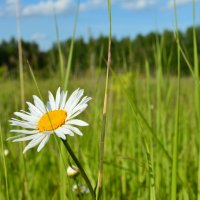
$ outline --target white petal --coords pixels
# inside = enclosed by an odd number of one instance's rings
[[[15,118],[11,118],[11,120],[8,120],[12,123],[19,123],[27,125],[34,126],[34,127],[37,126],[37,122],[33,122],[21,120]]]
[[[69,118],[71,117],[69,116],[71,116],[77,112],[81,110],[82,110],[82,112],[87,108],[88,104],[84,104],[80,106],[77,105],[74,109],[67,113]]]
[[[84,126],[88,126],[89,124],[84,121],[76,119],[71,120],[67,121],[68,122],[65,124],[70,125],[73,124],[71,125]]]
[[[30,122],[37,123],[39,119],[38,117],[32,116],[19,112],[14,112],[14,114],[22,119]]]
[[[47,106],[47,111],[51,111],[52,109],[50,103],[51,102],[47,102],[46,108]]]
[[[7,142],[9,140],[11,140],[24,136],[26,136],[26,134],[21,134],[7,138]]]
[[[46,135],[45,137],[40,144],[37,149],[37,152],[39,152],[45,145],[48,141],[50,137],[50,135]]]
[[[56,108],[55,100],[54,99],[53,95],[49,90],[48,94],[49,92],[49,101],[51,108],[51,110],[55,110]]]
[[[85,96],[76,107],[77,107],[81,106],[85,104],[93,98]]]
[[[72,100],[71,105],[70,103],[66,109],[69,113],[78,103],[83,95],[84,91],[82,88],[81,90],[79,90],[73,101]]]
[[[47,112],[46,111],[45,105],[44,104],[40,98],[35,95],[33,95],[34,103],[37,108],[43,113]]]
[[[60,95],[61,97],[60,92],[60,87],[59,87],[56,93],[56,98],[55,102],[56,106],[56,109],[59,109],[60,101]]]
[[[13,142],[25,141],[34,139],[35,137],[35,139],[39,137],[38,134],[32,134],[34,135],[30,135],[26,137],[20,138],[13,140]]]
[[[70,125],[64,125],[64,127],[65,127],[70,130],[71,130],[75,133],[82,136],[83,134],[79,129]]]
[[[20,110],[20,112],[28,115],[32,116],[31,113],[23,110]]]
[[[38,127],[36,125],[28,123],[29,122],[24,123],[26,122],[22,122],[15,120],[10,120],[11,125],[18,126],[25,128],[31,129],[35,129]]]
[[[40,133],[36,135],[40,135],[38,137],[33,139],[33,140],[28,143],[28,144],[24,149],[23,153],[24,153],[28,150],[34,147],[40,143],[43,139],[45,136],[45,134],[43,134]]]
[[[35,134],[39,132],[39,130],[11,130],[10,132],[20,133],[27,134]]]
[[[71,114],[70,114],[67,116],[69,121],[70,118],[71,119],[75,117],[84,111],[88,106],[86,103],[85,106],[81,109],[75,113]]]
[[[63,130],[57,129],[56,128],[55,132],[57,136],[65,140],[66,138],[65,134],[61,131]]]
[[[85,96],[81,101],[79,104],[80,105],[85,104],[93,98]]]
[[[64,109],[64,107],[66,102],[67,94],[67,90],[64,94],[64,91],[62,91],[61,96],[60,105],[60,109]]]
[[[29,111],[30,111],[32,115],[39,117],[41,117],[43,114],[36,106],[29,102],[27,102],[27,103],[29,107]]]
[[[76,98],[76,97],[79,92],[79,88],[73,92],[67,101],[65,105],[64,109],[67,111],[72,103]]]
[[[68,117],[69,117],[75,113],[76,112],[80,110],[84,111],[84,108],[87,108],[87,102],[91,100],[93,98],[89,97],[87,97],[87,96],[83,98],[80,103],[73,108],[74,109],[69,111],[71,112],[68,112]]]
[[[61,130],[63,134],[67,135],[74,136],[74,134],[70,129],[66,128],[63,126],[59,128],[60,130],[60,132]]]

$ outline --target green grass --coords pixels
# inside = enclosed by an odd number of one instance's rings
[[[126,74],[113,76],[110,80],[110,92],[108,104],[108,119],[106,127],[107,134],[105,144],[103,195],[103,199],[130,199],[134,198],[143,200],[150,198],[150,185],[149,178],[150,170],[145,151],[146,152],[141,134],[145,137],[151,154],[153,170],[155,168],[155,192],[157,199],[170,199],[171,193],[170,189],[171,185],[172,163],[159,144],[157,140],[158,138],[167,152],[172,158],[173,140],[173,136],[175,128],[175,110],[177,91],[177,81],[176,77],[166,78],[162,76],[162,86],[160,89],[160,97],[158,102],[157,93],[157,79],[149,76],[145,77],[136,77],[130,73],[124,73]],[[192,78],[182,78],[180,83],[183,90],[180,91],[180,108],[179,123],[178,152],[177,163],[178,161],[177,196],[178,199],[197,199],[197,180],[198,154],[197,125],[195,115],[195,109],[194,82]],[[97,181],[99,146],[99,141],[102,123],[102,112],[104,87],[104,83],[103,73],[96,73],[93,77],[86,75],[77,79],[73,77],[69,83],[69,91],[79,87],[85,88],[85,94],[94,97],[86,112],[81,115],[81,118],[89,122],[90,126],[82,129],[84,136],[69,137],[69,142],[81,162],[91,181],[94,187]],[[23,196],[24,179],[23,178],[24,170],[23,164],[20,160],[22,156],[22,151],[20,143],[13,143],[5,139],[13,134],[8,132],[10,128],[7,120],[13,116],[13,112],[20,107],[20,102],[19,98],[20,92],[16,90],[18,82],[9,80],[0,85],[0,106],[3,147],[9,150],[9,154],[5,157],[5,161],[7,173],[5,177],[4,161],[0,162],[0,199],[6,199],[6,184],[5,180],[7,180],[9,199],[21,199]],[[30,199],[37,199],[38,195],[42,199],[59,199],[60,194],[59,155],[58,145],[52,136],[50,140],[41,153],[37,153],[35,149],[28,151],[25,159],[27,172],[28,192]],[[48,80],[38,80],[38,84],[45,99],[47,98],[47,90],[53,90],[54,92],[59,85],[59,78],[55,77]],[[26,100],[32,101],[31,94],[38,94],[33,83],[25,79],[25,92]],[[71,189],[74,181],[68,178],[63,170],[63,176],[66,180],[66,199],[76,199]],[[139,109],[145,118],[146,123],[142,119],[139,114],[136,118],[131,109],[130,100],[124,91],[126,90],[130,96],[134,96],[135,101],[134,105]],[[146,122],[150,125],[157,138],[149,131]],[[160,120],[157,119],[158,111],[158,106],[160,106]],[[69,157],[66,151],[65,158],[66,164]],[[84,184],[84,180],[79,177],[78,181]],[[86,195],[83,199],[90,199],[90,195]],[[3,160],[3,150],[1,150],[1,157]],[[139,127],[138,120],[142,128]],[[149,92],[147,92],[147,83]],[[159,133],[157,128],[159,125]]]
[[[24,105],[24,98],[32,103],[32,95],[40,93],[44,100],[47,100],[47,91],[51,90],[55,94],[56,89],[60,86],[71,91],[79,87],[85,89],[85,95],[93,97],[89,107],[79,118],[89,122],[90,126],[81,128],[85,136],[68,137],[68,142],[85,171],[97,195],[97,199],[147,200],[168,199],[175,200],[200,199],[199,191],[200,185],[200,158],[199,121],[200,117],[199,90],[199,71],[197,41],[197,37],[194,29],[193,33],[194,67],[190,62],[178,36],[178,23],[175,9],[176,30],[175,34],[177,45],[177,75],[163,74],[164,66],[170,58],[165,58],[165,64],[162,57],[164,51],[162,47],[164,38],[160,41],[155,37],[155,57],[156,69],[155,74],[150,75],[150,65],[147,57],[144,66],[145,75],[138,72],[126,72],[117,74],[110,65],[110,52],[112,36],[112,18],[110,1],[108,0],[109,28],[107,71],[91,70],[78,77],[71,74],[71,65],[74,52],[74,42],[79,11],[77,7],[71,43],[66,68],[64,64],[63,51],[60,44],[56,17],[55,26],[57,39],[60,69],[52,76],[47,79],[41,78],[36,83],[27,76],[22,76],[25,72],[20,68],[20,80],[10,79],[5,80],[0,83],[0,132],[1,136],[0,163],[0,199],[39,199],[71,199],[93,199],[89,193],[78,197],[72,190],[73,184],[86,184],[80,174],[76,179],[68,178],[66,174],[66,167],[74,162],[60,140],[53,136],[43,150],[38,154],[35,149],[29,150],[24,157],[22,153],[24,143],[13,143],[5,139],[14,134],[9,132],[10,128],[8,120],[13,116],[13,112],[21,109]],[[180,62],[182,58],[187,64],[191,72],[191,77],[182,77]],[[99,61],[100,66],[105,65],[103,56],[104,46],[102,46]],[[128,66],[124,58],[122,66],[126,71]],[[195,0],[194,2],[194,27],[195,25]],[[108,76],[111,68],[112,75]],[[5,150],[9,152],[7,156]]]

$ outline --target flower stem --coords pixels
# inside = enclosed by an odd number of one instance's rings
[[[96,199],[96,196],[91,184],[90,181],[83,168],[79,161],[75,155],[67,141],[68,140],[63,140],[62,138],[62,141],[67,150],[74,161],[79,169],[81,174],[85,181],[88,187],[93,198],[94,199]]]

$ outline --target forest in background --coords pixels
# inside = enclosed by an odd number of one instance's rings
[[[126,71],[136,70],[141,72],[145,71],[145,62],[148,57],[148,65],[149,63],[151,73],[155,72],[157,59],[155,59],[155,55],[160,54],[161,62],[166,64],[162,67],[164,74],[172,74],[176,73],[177,67],[176,47],[177,45],[173,31],[166,30],[162,34],[160,33],[152,32],[146,35],[139,34],[133,39],[127,37],[119,40],[115,38],[112,39],[112,66],[115,70]],[[108,38],[104,36],[101,36],[96,39],[91,36],[87,42],[82,38],[77,38],[74,42],[74,50],[72,62],[72,72],[79,73],[89,69],[106,67],[105,61],[106,63],[107,53],[107,46]],[[23,62],[27,64],[27,59],[34,70],[39,72],[43,77],[45,73],[48,77],[50,73],[54,74],[58,66],[59,60],[58,46],[57,43],[53,44],[51,48],[47,51],[41,51],[37,43],[33,42],[22,41],[23,55]],[[17,76],[18,74],[18,43],[16,39],[13,38],[8,41],[0,41],[0,77]],[[181,45],[187,57],[190,58],[189,62],[193,65],[193,27],[189,27],[185,32],[179,32],[179,37]],[[66,66],[69,53],[71,39],[69,39],[60,43],[65,64]],[[181,70],[184,75],[189,75],[189,70],[187,65],[183,58],[181,60]],[[196,26],[197,42],[197,47],[200,47],[200,26]],[[198,58],[200,61],[200,54],[198,54]]]

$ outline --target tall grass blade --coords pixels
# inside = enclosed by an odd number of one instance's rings
[[[140,133],[142,136],[144,145],[147,158],[148,165],[149,169],[150,185],[150,200],[156,200],[155,185],[155,180],[153,166],[152,159],[152,155],[149,149],[149,147],[147,143],[147,141],[144,135],[143,133],[142,135],[143,130],[141,128]]]
[[[68,57],[67,66],[65,71],[64,84],[64,90],[66,90],[68,86],[69,77],[70,73],[72,60],[74,45],[75,36],[78,19],[79,11],[79,0],[78,0],[77,5],[75,18],[73,32],[71,41],[69,53]]]
[[[147,143],[147,142],[145,138],[143,139],[145,148],[146,150],[146,154],[148,162],[149,169],[150,185],[150,200],[154,200],[156,199],[155,188],[155,181],[153,167],[153,162],[151,158],[153,157],[153,137],[151,134],[149,142],[150,144],[150,150]],[[145,64],[146,74],[147,84],[146,82],[147,91],[146,89],[147,95],[147,108],[150,108],[151,104],[150,99],[150,76],[149,65],[148,61],[147,60]],[[150,124],[152,123],[151,114],[150,110],[148,113],[148,117],[149,123]]]
[[[61,85],[65,84],[64,83],[64,63],[62,50],[60,42],[59,35],[58,22],[56,12],[54,16],[55,24],[56,35],[57,43],[59,57],[60,71],[61,83],[62,83]]]
[[[65,200],[66,198],[66,176],[63,176],[63,173],[65,173],[66,167],[67,166],[63,165],[64,160],[63,160],[64,148],[61,143],[60,147],[60,153],[61,151],[59,162],[60,180],[60,200]],[[56,35],[58,51],[59,58],[60,72],[61,84],[63,87],[64,81],[64,64],[63,55],[60,42],[59,35],[58,23],[56,13],[55,13],[54,17],[55,23]]]
[[[195,31],[196,27],[195,21],[196,15],[196,0],[193,0],[193,48],[194,58],[193,56],[195,79],[195,105],[196,117],[196,121],[198,132],[198,133],[197,137],[199,138],[200,130],[200,124],[199,126],[200,118],[200,96],[199,79],[199,71],[198,54],[197,42],[196,29]],[[200,200],[200,139],[199,139],[198,140],[198,190],[197,199]]]
[[[6,191],[6,199],[9,200],[9,192],[8,181],[7,168],[5,159],[4,150],[3,138],[2,133],[1,124],[0,126],[0,130],[1,144],[1,151],[2,155],[3,167],[4,171],[5,183],[6,189],[5,187]]]
[[[104,152],[104,144],[106,128],[107,110],[108,89],[109,76],[111,61],[111,50],[112,32],[112,19],[111,8],[111,4],[110,0],[108,0],[108,6],[109,24],[109,33],[108,50],[107,68],[106,79],[106,81],[104,97],[103,114],[102,129],[100,143],[100,152],[99,165],[98,174],[97,191],[97,199],[99,199],[101,198],[102,188],[103,170]]]
[[[23,51],[22,44],[20,24],[20,0],[19,0],[15,2],[16,6],[16,22],[17,26],[18,42],[18,49],[19,65],[19,69],[20,87],[20,95],[21,109],[25,110],[25,97],[24,80],[23,62]],[[28,184],[27,175],[26,164],[25,155],[23,155],[22,162],[22,166],[24,170],[23,171],[24,174],[23,175],[22,182],[23,180],[23,194],[24,198],[29,198],[28,193]],[[21,143],[21,148],[24,148],[24,143],[25,142]]]
[[[24,81],[23,66],[22,43],[21,38],[20,21],[20,12],[19,7],[20,7],[19,3],[20,5],[20,0],[18,0],[16,3],[16,20],[17,26],[18,42],[18,50],[19,64],[19,68],[20,84],[20,90],[21,104],[21,108],[24,109],[25,105],[25,98],[24,85]]]
[[[177,173],[178,155],[178,145],[179,127],[179,118],[180,100],[180,51],[178,45],[177,47],[177,70],[178,70],[177,74],[178,82],[177,89],[176,108],[175,127],[173,139],[173,146],[172,165],[172,175],[171,192],[171,200],[176,200],[177,198]],[[176,37],[179,45],[179,39],[178,26],[178,22],[176,6],[176,0],[174,0],[174,12],[176,24]]]

